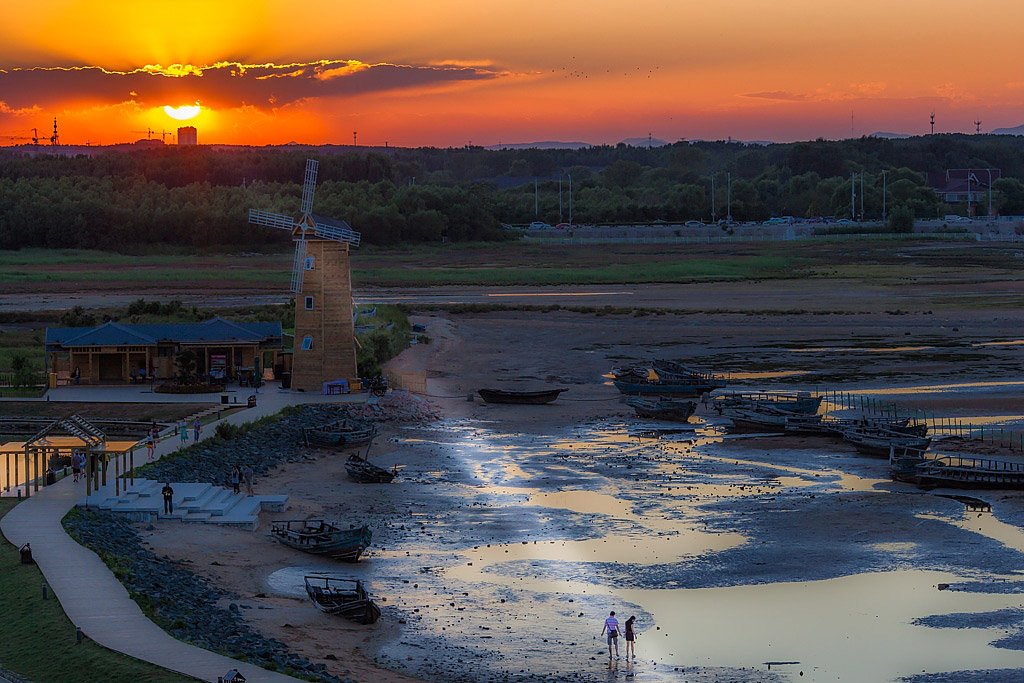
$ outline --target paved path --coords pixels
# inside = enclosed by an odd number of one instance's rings
[[[86,636],[103,646],[181,673],[212,682],[233,668],[237,668],[249,683],[297,683],[299,679],[268,671],[176,640],[147,618],[120,583],[96,554],[80,545],[64,532],[60,521],[85,493],[85,482],[75,483],[68,476],[56,484],[42,489],[27,500],[16,506],[0,521],[0,530],[15,547],[30,541],[34,558],[71,621],[82,629]],[[239,424],[275,412],[288,403],[303,403],[316,396],[280,393],[277,397],[261,391],[259,406],[228,416],[222,421]],[[177,438],[168,438],[159,444],[156,451],[158,457],[174,451],[180,445]],[[201,439],[213,434],[215,424],[205,425]],[[351,401],[358,396],[331,398]]]

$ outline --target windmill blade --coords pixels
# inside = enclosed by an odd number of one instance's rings
[[[283,229],[291,231],[296,227],[295,220],[288,216],[255,209],[250,209],[249,214],[249,223]]]
[[[316,181],[319,161],[312,159],[308,159],[306,165],[301,206],[301,211],[303,215],[311,213]]]
[[[331,240],[348,244],[352,246],[358,247],[360,243],[361,237],[360,233],[356,232],[345,222],[313,215],[314,227],[313,233],[319,238]]]
[[[308,242],[304,239],[297,240],[293,265],[292,277],[290,291],[294,293],[301,292],[304,279],[305,264]]]

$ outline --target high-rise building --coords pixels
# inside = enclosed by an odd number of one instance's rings
[[[186,127],[179,127],[177,130],[177,143],[179,146],[184,145],[197,145],[197,129],[193,126],[188,126]]]

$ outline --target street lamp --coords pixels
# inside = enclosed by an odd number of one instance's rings
[[[572,197],[572,181],[571,174],[565,173],[569,180],[569,224],[571,225],[573,224],[572,215],[573,204]]]
[[[731,207],[731,172],[727,174],[727,220],[730,224],[732,222]]]
[[[886,172],[884,169],[881,171],[883,179],[883,197],[882,218],[883,224],[886,220]]]
[[[987,172],[989,177],[988,190],[988,218],[990,219],[993,217],[992,212],[992,176],[991,169],[988,167]]]

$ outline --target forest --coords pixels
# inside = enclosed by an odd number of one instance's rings
[[[100,249],[133,253],[163,246],[193,250],[278,250],[291,240],[285,232],[247,224],[249,207],[297,215],[305,158],[319,158],[320,166],[314,209],[320,215],[346,220],[370,246],[423,242],[501,240],[517,235],[503,226],[568,221],[571,183],[572,222],[579,224],[704,221],[724,217],[728,200],[736,220],[764,220],[774,216],[850,216],[851,176],[864,200],[864,219],[881,218],[884,191],[887,210],[904,207],[920,219],[958,213],[926,186],[926,173],[954,168],[1000,169],[1002,177],[992,184],[993,209],[1003,215],[1024,215],[1024,137],[982,135],[933,135],[901,139],[874,138],[763,145],[734,142],[681,142],[660,147],[598,146],[583,149],[381,148],[322,147],[313,149],[184,147],[115,151],[71,157],[25,153],[15,148],[0,148],[0,250],[27,247]]]

